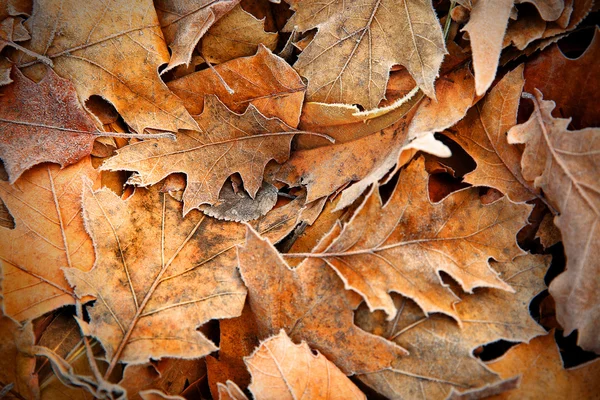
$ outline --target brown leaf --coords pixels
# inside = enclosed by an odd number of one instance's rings
[[[205,111],[196,119],[201,127],[200,131],[182,131],[177,136],[177,140],[164,139],[148,140],[132,144],[117,151],[117,155],[106,161],[102,166],[102,170],[123,170],[137,172],[128,182],[140,186],[147,186],[157,183],[170,174],[181,172],[187,175],[187,186],[183,195],[184,215],[202,204],[213,204],[217,202],[219,193],[224,183],[229,176],[237,172],[241,175],[246,190],[251,197],[255,196],[262,183],[262,176],[265,166],[269,160],[274,159],[280,163],[287,159],[295,130],[276,118],[267,119],[252,105],[241,115],[232,113],[215,95],[205,97]]]
[[[219,199],[213,206],[202,205],[197,208],[207,215],[221,220],[241,222],[249,221],[260,217],[264,215],[274,207],[277,201],[278,195],[277,188],[269,183],[263,182],[262,187],[258,190],[254,199],[249,196],[245,191],[241,190],[235,193],[232,185],[226,183],[221,190],[219,195]]]
[[[76,162],[91,152],[93,143],[99,133],[94,123],[79,103],[74,87],[68,80],[61,78],[50,69],[46,75],[38,84],[26,78],[18,69],[13,67],[11,75],[14,83],[0,88],[0,129],[4,132],[0,138],[0,156],[9,175],[11,184],[15,182],[24,171],[39,163],[52,162],[59,164],[63,167]]]
[[[506,399],[528,399],[543,398],[551,400],[556,400],[569,398],[576,399],[591,399],[596,397],[600,391],[600,382],[598,378],[600,374],[600,360],[595,360],[571,369],[564,369],[557,345],[554,340],[554,332],[535,338],[528,344],[521,344],[512,348],[500,359],[488,364],[488,367],[504,378],[510,376],[521,375],[521,381],[519,388],[489,399],[495,400]]]
[[[264,27],[264,18],[261,20],[248,13],[239,5],[238,5],[210,28],[202,39],[200,46],[202,56],[211,63],[222,63],[236,58],[250,56],[254,55],[261,44],[272,51],[276,48],[278,40],[278,34],[271,32],[265,32]]]
[[[297,127],[306,88],[300,77],[284,60],[273,54],[265,46],[259,45],[256,55],[233,60],[213,67],[235,93],[229,93],[213,70],[208,69],[194,73],[168,83],[168,87],[183,100],[190,113],[195,115],[203,113],[205,94],[215,94],[231,110],[238,113],[244,112],[251,103],[266,117],[277,117],[292,127]]]
[[[523,75],[523,66],[521,65],[509,73],[479,102],[467,113],[466,117],[454,127],[455,133],[445,132],[446,136],[457,142],[477,163],[477,168],[472,172],[465,175],[465,181],[477,186],[486,186],[495,188],[508,195],[510,199],[516,202],[521,202],[533,199],[538,195],[532,184],[523,177],[520,170],[521,151],[515,146],[508,144],[506,137],[507,131],[516,124],[517,112],[524,82]]]
[[[247,228],[246,244],[238,249],[239,268],[248,290],[248,299],[262,339],[269,337],[284,329],[293,340],[307,342],[310,347],[318,350],[334,363],[346,374],[377,371],[389,367],[395,359],[405,354],[400,347],[361,330],[353,324],[353,311],[360,302],[360,297],[353,293],[344,290],[343,282],[322,261],[310,259],[292,271],[271,244],[265,239],[261,239],[253,229]]]
[[[172,52],[166,71],[183,64],[189,65],[194,48],[212,25],[238,4],[240,0],[222,0],[218,1],[204,0],[156,0],[155,6],[159,21],[167,43]]]
[[[243,241],[243,227],[234,223],[220,222],[193,210],[183,219],[181,204],[156,188],[138,189],[125,201],[106,188],[95,192],[88,187],[84,193],[83,202],[86,225],[95,244],[96,260],[94,268],[87,273],[67,268],[65,274],[79,296],[91,294],[99,299],[90,310],[91,324],[80,322],[85,334],[98,338],[106,351],[106,358],[111,364],[108,375],[119,360],[128,363],[141,363],[164,357],[198,358],[218,349],[195,328],[211,319],[231,318],[241,314],[246,292],[236,270],[235,245]],[[286,221],[296,219],[279,215],[254,222],[258,229],[275,239],[279,239]]]
[[[108,6],[101,2],[81,2],[77,0],[37,0],[32,15],[25,23],[30,30],[32,38],[25,46],[29,51],[40,54],[50,60],[56,74],[73,82],[82,104],[92,95],[99,95],[114,105],[125,121],[136,132],[141,133],[148,128],[175,132],[179,129],[198,129],[197,125],[185,109],[179,99],[171,93],[158,76],[158,66],[168,62],[169,56],[151,0],[134,0],[123,3],[119,2]],[[45,72],[45,66],[39,64],[40,60],[27,55],[19,58],[17,66],[23,68],[37,64],[31,68],[27,68],[24,73],[39,80]]]
[[[178,395],[169,395],[160,390],[152,389],[148,389],[150,390],[145,390],[139,393],[140,397],[144,400],[185,400],[184,398]]]
[[[482,364],[480,360],[473,356],[473,351],[480,346],[501,339],[512,341],[526,341],[545,332],[529,315],[529,305],[532,299],[546,287],[543,278],[550,263],[550,256],[526,255],[506,263],[494,263],[494,268],[500,272],[500,276],[515,288],[515,293],[485,288],[473,294],[462,294],[460,303],[455,306],[462,323],[462,329],[452,319],[436,313],[427,318],[415,304],[398,296],[395,299],[400,311],[394,320],[388,322],[381,310],[371,315],[366,307],[361,307],[357,312],[357,324],[364,329],[381,335],[408,349],[411,355],[396,360],[391,370],[370,374],[360,375],[359,379],[390,399],[407,398],[446,399],[451,392],[462,392],[495,384],[500,379]]]
[[[248,400],[247,396],[243,392],[234,382],[230,381],[226,381],[227,384],[217,383],[218,387],[218,397],[212,396],[221,400]]]
[[[384,310],[392,320],[396,313],[396,308],[388,292],[397,292],[412,299],[426,312],[440,312],[458,318],[453,305],[459,298],[441,282],[439,272],[444,271],[458,281],[464,290],[470,292],[477,287],[492,287],[512,291],[511,287],[498,278],[497,274],[490,266],[488,260],[491,256],[498,261],[509,261],[524,252],[516,244],[516,234],[526,223],[532,207],[512,203],[505,198],[488,205],[482,204],[476,189],[468,188],[453,193],[438,203],[430,203],[427,189],[428,175],[424,168],[424,159],[420,157],[401,173],[397,186],[389,201],[383,206],[378,187],[374,187],[361,207],[335,240],[322,252],[293,255],[323,258],[344,280],[346,287],[355,291],[364,297],[371,310]]]
[[[554,117],[572,117],[571,123],[578,130],[589,126],[600,127],[600,115],[595,106],[600,100],[600,84],[597,78],[597,62],[600,57],[600,28],[596,28],[592,42],[584,53],[576,59],[566,58],[558,46],[554,45],[525,64],[525,91],[532,93],[535,88],[541,91],[545,98],[553,100],[557,103],[557,107],[553,112]],[[576,76],[578,82],[585,82],[585,84],[573,84],[572,77]]]
[[[278,334],[265,340],[250,357],[246,357],[244,360],[253,377],[249,389],[255,398],[264,400],[287,399],[293,400],[305,396],[311,399],[366,399],[363,393],[330,361],[321,354],[314,355],[306,342],[295,344],[282,329]]]
[[[510,143],[526,143],[522,161],[523,176],[529,180],[535,180],[535,185],[543,190],[549,201],[560,214],[554,221],[561,232],[567,259],[567,270],[556,278],[550,285],[550,292],[556,301],[558,322],[564,327],[566,335],[578,328],[578,344],[585,349],[600,353],[600,310],[597,294],[600,289],[600,263],[596,255],[600,253],[600,205],[598,173],[600,169],[600,129],[591,128],[575,131],[566,130],[570,120],[555,118],[551,115],[555,105],[554,101],[543,100],[541,93],[537,89],[534,96],[529,96],[534,102],[535,110],[528,121],[511,129],[507,135]]]
[[[290,1],[292,10],[296,11],[283,30],[304,32],[311,29],[319,28],[316,37],[301,54],[294,66],[300,74],[308,79],[307,99],[314,102],[359,104],[368,109],[374,109],[384,97],[386,84],[391,67],[396,64],[406,67],[422,91],[430,97],[435,97],[433,85],[446,51],[441,28],[430,1],[405,0],[400,4],[390,0],[370,1],[357,5],[339,0],[328,3],[325,7],[318,0]]]
[[[38,378],[35,372],[35,365],[36,361],[32,348],[35,340],[31,323],[29,322],[21,326],[9,317],[5,316],[0,316],[0,391],[4,393],[11,384],[12,386],[6,394],[8,399],[34,399],[39,397]]]
[[[554,217],[550,212],[544,216],[536,233],[535,237],[540,239],[540,242],[544,248],[548,248],[561,241],[561,234],[560,232],[554,223]]]
[[[56,165],[40,165],[24,173],[12,186],[6,182],[0,182],[0,198],[4,201],[15,220],[15,230],[0,228],[0,257],[3,277],[2,290],[4,301],[4,312],[13,319],[21,321],[35,318],[62,306],[75,303],[72,290],[65,279],[61,268],[70,267],[83,271],[87,271],[92,268],[94,259],[92,242],[85,230],[81,211],[82,175],[97,182],[98,174],[92,167],[88,157],[62,170]]]

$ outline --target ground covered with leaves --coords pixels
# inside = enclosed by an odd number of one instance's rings
[[[589,0],[126,0],[0,0],[0,319],[0,398],[31,399],[479,399],[600,399],[600,208],[600,29],[595,26],[599,7]]]

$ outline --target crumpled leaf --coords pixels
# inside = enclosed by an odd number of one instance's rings
[[[595,28],[594,38],[584,53],[576,59],[567,58],[555,44],[525,64],[525,91],[531,93],[536,88],[542,92],[545,98],[555,101],[558,107],[552,112],[555,117],[572,117],[571,125],[577,129],[600,126],[600,115],[594,105],[600,101],[600,85],[599,80],[595,78],[597,61],[600,57],[600,28]],[[574,84],[571,80],[573,76],[585,84]]]
[[[372,315],[365,306],[358,309],[356,319],[359,326],[369,331],[383,336],[408,349],[411,354],[396,361],[391,370],[357,376],[359,379],[380,393],[392,399],[407,398],[444,399],[451,393],[458,393],[495,385],[501,380],[479,360],[473,356],[473,350],[482,345],[502,339],[512,341],[526,341],[545,332],[529,315],[529,305],[534,296],[545,289],[544,276],[549,266],[551,257],[528,254],[509,262],[492,264],[500,273],[502,278],[515,288],[515,293],[489,288],[480,289],[474,294],[462,294],[456,309],[462,324],[460,328],[454,320],[436,313],[427,318],[415,304],[399,296],[395,299],[400,311],[394,320],[388,322],[381,310]]]
[[[9,384],[13,386],[6,394],[8,399],[15,398],[36,399],[39,395],[38,378],[35,369],[36,363],[35,356],[32,350],[35,340],[31,322],[27,322],[22,326],[7,316],[3,316],[0,311],[0,391],[4,391]],[[0,305],[3,303],[0,298]]]
[[[307,99],[314,102],[359,104],[368,109],[376,108],[384,97],[386,85],[391,67],[396,64],[406,67],[417,84],[428,97],[435,97],[434,82],[446,51],[441,28],[430,1],[406,0],[399,3],[391,0],[369,1],[360,4],[338,0],[325,4],[316,0],[290,1],[291,8],[296,11],[283,30],[304,32],[318,27],[316,37],[301,54],[294,66],[300,74],[308,79]]]
[[[166,71],[183,64],[189,65],[195,46],[213,24],[238,4],[240,0],[221,0],[217,1],[207,0],[156,0],[155,5],[159,21],[167,43],[172,52]]]
[[[0,228],[0,256],[3,280],[2,285],[3,304],[5,315],[19,321],[33,319],[62,306],[75,303],[73,291],[65,279],[61,268],[70,267],[85,271],[92,268],[94,259],[92,242],[85,230],[81,211],[82,175],[93,181],[98,182],[98,172],[93,169],[88,156],[76,164],[63,169],[51,164],[39,165],[26,172],[12,186],[8,182],[0,181],[0,197],[7,206],[15,221],[15,230]]]
[[[508,195],[510,199],[516,202],[521,202],[533,199],[537,196],[537,191],[530,182],[523,177],[520,170],[521,150],[515,146],[508,143],[506,137],[507,131],[516,124],[517,112],[524,82],[523,75],[523,66],[520,65],[504,77],[483,99],[470,109],[465,118],[449,131],[445,132],[446,136],[457,142],[477,163],[477,169],[465,175],[464,180],[476,186],[486,186],[495,188]]]
[[[239,268],[245,284],[248,289],[248,298],[262,340],[284,329],[293,340],[307,342],[310,347],[318,350],[334,363],[347,375],[356,373],[376,371],[389,367],[395,359],[405,354],[403,349],[390,342],[365,332],[353,324],[353,310],[360,304],[360,297],[354,293],[344,290],[342,281],[322,261],[312,259],[291,270],[267,239],[261,239],[253,229],[247,227],[246,244],[242,247],[238,247]]]
[[[13,84],[0,87],[0,129],[3,133],[0,137],[0,156],[9,175],[10,180],[13,184],[26,169],[43,162],[55,162],[63,167],[76,162],[90,153],[98,131],[94,123],[79,103],[74,87],[71,82],[58,76],[51,69],[38,84],[26,78],[18,69],[12,68]]]
[[[212,219],[197,211],[190,212],[186,218],[181,216],[181,204],[156,188],[138,189],[126,200],[121,199],[108,189],[94,191],[87,187],[83,199],[84,212],[87,228],[95,244],[96,264],[88,274],[71,268],[65,270],[65,275],[79,296],[90,294],[99,299],[89,310],[91,323],[79,322],[86,335],[98,338],[103,345],[112,370],[118,361],[137,364],[164,357],[199,358],[218,348],[195,328],[211,319],[231,318],[240,315],[247,292],[238,276],[234,247],[243,240],[243,226]],[[295,224],[294,219],[279,209],[275,218],[269,216],[254,222],[256,227],[276,240],[284,236],[292,227],[284,228],[288,220]],[[287,212],[298,214],[292,206]]]
[[[26,25],[30,30],[32,39],[24,44],[28,50],[43,55],[52,61],[54,70],[58,75],[71,81],[74,85],[82,105],[91,95],[99,95],[111,103],[135,132],[142,133],[147,128],[175,132],[179,129],[198,129],[197,125],[182,105],[182,101],[172,94],[159,78],[158,67],[169,60],[168,50],[163,40],[152,0],[135,0],[108,5],[95,1],[83,3],[77,0],[42,0],[35,2],[32,16],[27,20]],[[39,60],[24,54],[17,62],[19,69],[35,65],[24,70],[25,75],[39,80],[45,73],[45,66],[39,64]]]
[[[213,70],[208,69],[194,73],[168,83],[169,89],[182,99],[190,113],[194,115],[203,113],[204,108],[204,99],[206,94],[215,94],[231,110],[238,113],[243,113],[251,103],[266,117],[277,117],[292,127],[298,126],[305,91],[306,87],[294,69],[282,59],[263,46],[259,44],[256,55],[232,60],[214,67],[218,73],[232,89],[234,93],[229,93]]]
[[[231,185],[225,184],[221,190],[218,201],[213,206],[203,205],[199,206],[200,210],[207,215],[221,220],[243,222],[252,220],[264,215],[274,207],[277,201],[278,195],[278,191],[276,187],[264,181],[261,188],[258,190],[254,199],[249,196],[245,191],[240,190],[236,193]]]
[[[594,360],[571,369],[564,369],[558,348],[554,340],[554,331],[546,335],[535,338],[528,344],[521,344],[512,348],[501,358],[486,365],[502,377],[521,375],[521,381],[518,388],[490,399],[496,400],[505,399],[528,399],[543,398],[556,400],[569,398],[578,399],[592,399],[600,392],[600,382],[598,378],[600,374],[600,360]]]
[[[165,139],[148,140],[132,144],[117,151],[117,155],[106,161],[102,166],[102,170],[123,170],[137,172],[128,182],[140,186],[148,186],[156,183],[173,173],[185,173],[187,177],[187,184],[183,197],[185,215],[202,204],[213,204],[217,202],[220,190],[228,177],[236,172],[240,174],[246,190],[250,196],[254,197],[261,186],[265,166],[272,158],[280,163],[285,161],[289,154],[291,141],[296,131],[277,118],[266,118],[252,105],[241,115],[233,113],[215,96],[205,96],[205,109],[197,119],[202,131],[184,131],[179,133],[176,141]]]
[[[365,395],[330,361],[321,354],[314,355],[306,342],[295,344],[282,329],[278,334],[263,341],[252,355],[243,359],[253,377],[249,389],[256,399],[288,399],[292,400],[306,396],[311,399],[366,399]]]
[[[514,290],[499,278],[488,262],[490,257],[505,262],[525,253],[516,244],[516,234],[526,223],[532,207],[521,204],[515,204],[504,198],[490,204],[483,204],[476,189],[468,188],[453,193],[438,203],[431,203],[427,189],[428,175],[424,167],[424,158],[420,157],[401,172],[398,183],[389,201],[383,206],[377,186],[372,189],[364,203],[331,244],[322,251],[295,255],[321,258],[329,264],[344,281],[346,288],[354,290],[364,298],[371,310],[384,310],[391,321],[396,314],[396,308],[389,293],[395,291],[413,300],[426,312],[441,312],[459,319],[453,304],[459,299],[441,280],[440,271],[447,273],[461,285],[463,290],[470,292],[477,287],[492,287],[510,291]]]
[[[250,56],[254,55],[261,44],[272,51],[276,48],[278,40],[278,34],[273,32],[265,32],[264,27],[265,18],[261,19],[257,19],[251,14],[247,12],[239,5],[237,5],[221,19],[210,28],[202,39],[200,46],[202,57],[212,63],[222,63],[236,58]]]
[[[473,54],[473,62],[475,73],[475,83],[477,95],[483,95],[491,85],[496,75],[501,51],[503,47],[503,42],[510,14],[516,0],[478,0],[471,11],[469,22],[462,30],[468,32]],[[552,21],[558,19],[564,8],[564,0],[541,1],[537,0],[529,0],[525,2],[533,3],[545,21]]]
[[[2,51],[7,45],[10,46],[17,42],[25,41],[30,39],[29,33],[23,25],[23,21],[28,17],[32,7],[26,2],[15,0],[4,0],[0,6],[0,51]]]
[[[524,178],[534,180],[535,186],[541,188],[548,200],[560,214],[554,222],[561,232],[567,260],[566,271],[551,282],[550,291],[556,302],[558,320],[568,334],[578,328],[578,343],[582,348],[600,353],[600,309],[597,294],[600,290],[600,263],[596,255],[600,253],[600,185],[597,177],[600,170],[600,128],[590,128],[574,131],[566,130],[570,120],[552,117],[555,102],[542,99],[542,94],[536,90],[534,96],[529,96],[534,102],[535,110],[528,121],[511,129],[508,134],[509,143],[526,143],[521,164]]]

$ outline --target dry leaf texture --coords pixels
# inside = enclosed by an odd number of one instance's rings
[[[0,316],[0,385],[2,388],[3,395],[10,399],[14,398],[19,399],[34,399],[39,397],[38,378],[35,372],[36,362],[32,349],[35,339],[31,323],[29,322],[21,326],[10,318],[5,316]],[[12,388],[6,394],[5,390],[7,386],[12,384]]]

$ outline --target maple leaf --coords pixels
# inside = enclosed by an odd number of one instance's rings
[[[30,51],[42,55],[52,61],[54,71],[60,76],[73,82],[82,105],[91,95],[99,95],[113,104],[125,121],[136,132],[141,133],[148,128],[175,132],[179,129],[198,129],[197,125],[182,105],[181,101],[169,91],[158,75],[158,67],[168,61],[169,57],[151,0],[138,0],[106,4],[94,1],[83,4],[76,0],[43,0],[35,2],[32,16],[25,22],[33,37],[24,46]],[[40,65],[38,60],[24,54],[18,61],[17,66],[24,69],[25,75],[39,79],[45,73],[45,65]]]
[[[172,51],[171,58],[165,72],[181,64],[189,65],[194,48],[212,25],[236,6],[240,0],[156,0],[155,6],[163,33],[168,44]]]
[[[14,183],[25,170],[37,164],[45,162],[53,162],[63,166],[74,163],[91,153],[93,144],[99,132],[87,113],[80,105],[73,85],[67,80],[61,78],[50,69],[46,75],[38,84],[26,78],[17,68],[12,69],[13,84],[0,88],[0,128],[4,132],[0,139],[0,154],[10,178],[10,182]]]
[[[238,113],[243,113],[247,108],[251,104],[266,117],[277,117],[290,126],[297,127],[299,120],[306,87],[294,69],[282,59],[260,44],[255,56],[236,59],[213,67],[234,92],[228,92],[215,72],[209,69],[193,73],[182,78],[172,81],[167,84],[170,90],[182,99],[191,114],[199,114],[203,112],[205,95],[214,94],[231,110]]]
[[[0,391],[4,397],[6,394],[7,398],[32,399],[39,397],[38,377],[35,370],[36,364],[35,357],[32,350],[35,340],[31,322],[27,322],[22,326],[10,318],[0,314]],[[2,302],[0,297],[0,306],[2,306]]]
[[[533,199],[537,194],[532,182],[528,182],[522,175],[520,169],[521,151],[515,146],[508,144],[506,137],[507,131],[516,124],[516,120],[519,103],[524,82],[523,75],[523,64],[507,74],[480,102],[479,102],[468,112],[465,118],[444,134],[458,143],[478,164],[475,170],[465,175],[465,181],[476,186],[486,186],[495,188],[508,195],[510,199],[516,202],[521,202]]]
[[[12,186],[7,182],[0,181],[0,197],[7,206],[14,220],[15,229],[0,228],[0,254],[2,279],[2,289],[4,313],[15,320],[22,321],[35,318],[62,306],[75,303],[72,291],[61,271],[61,267],[70,267],[86,271],[92,268],[94,259],[92,242],[85,231],[81,210],[82,175],[97,182],[98,172],[93,169],[89,156],[75,164],[61,170],[57,165],[48,164],[35,167],[25,173]]]
[[[216,96],[205,96],[205,109],[197,119],[202,131],[184,131],[179,133],[176,141],[165,139],[148,140],[127,146],[117,151],[117,155],[106,161],[102,166],[102,170],[123,170],[136,172],[129,182],[141,186],[153,185],[172,173],[185,173],[187,177],[187,185],[183,197],[185,214],[202,204],[215,204],[222,186],[228,177],[236,172],[240,174],[247,192],[253,198],[261,185],[265,166],[272,158],[280,163],[286,160],[289,154],[291,141],[296,131],[277,118],[267,119],[251,104],[243,115],[232,113]]]
[[[329,398],[352,399],[366,399],[363,393],[330,361],[321,354],[314,355],[305,341],[297,345],[288,337],[283,329],[278,334],[263,341],[252,355],[244,359],[252,376],[252,381],[249,388],[255,398],[266,399],[296,399],[304,396],[314,399]]]
[[[295,13],[285,26],[284,31],[304,31],[319,28],[315,38],[301,54],[294,66],[308,81],[307,100],[320,102],[358,104],[368,109],[375,108],[383,98],[390,69],[395,63],[406,67],[417,84],[428,97],[435,97],[433,85],[446,51],[441,27],[429,0],[372,0],[364,2],[335,0],[325,4],[317,0],[293,0],[290,4]]]
[[[462,294],[456,309],[463,327],[444,315],[436,314],[426,318],[416,304],[399,296],[394,297],[400,311],[394,320],[388,321],[381,311],[371,314],[366,306],[358,309],[356,319],[358,325],[367,330],[381,335],[408,349],[411,354],[397,360],[390,370],[357,376],[360,380],[389,398],[407,398],[446,399],[451,392],[462,392],[470,389],[484,387],[498,382],[498,377],[473,355],[473,350],[482,345],[502,339],[512,341],[526,341],[545,332],[529,315],[529,305],[534,296],[545,289],[544,276],[549,266],[551,257],[539,255],[525,255],[506,263],[494,263],[494,268],[498,270],[503,278],[515,288],[515,293],[489,288],[480,289],[476,294]]]
[[[499,359],[487,364],[489,368],[497,373],[502,377],[521,375],[521,381],[518,389],[513,390],[492,398],[493,400],[508,399],[538,398],[561,399],[567,398],[590,399],[597,395],[600,391],[600,383],[597,378],[600,374],[600,360],[595,360],[571,369],[564,369],[558,347],[554,339],[554,331],[549,334],[535,338],[528,344],[520,344],[512,348]]]
[[[578,344],[585,349],[600,353],[600,340],[597,333],[600,329],[600,308],[595,294],[600,290],[600,264],[595,256],[600,250],[600,196],[600,186],[597,179],[600,168],[600,128],[591,128],[575,131],[566,130],[570,120],[552,117],[552,111],[556,105],[553,101],[543,100],[541,92],[535,90],[535,96],[527,95],[534,103],[535,110],[528,121],[511,129],[508,134],[509,143],[526,143],[521,164],[524,178],[534,180],[535,186],[541,188],[549,201],[561,214],[555,218],[555,224],[561,231],[567,259],[566,271],[551,282],[550,291],[556,302],[558,320],[568,334],[575,329],[579,331]]]
[[[344,290],[342,281],[328,268],[320,260],[312,259],[291,270],[267,239],[261,239],[255,231],[248,226],[245,245],[238,247],[238,256],[240,272],[248,291],[248,299],[251,309],[254,314],[259,334],[264,339],[284,329],[293,340],[307,342],[310,347],[318,350],[334,363],[347,375],[363,372],[377,371],[389,367],[395,359],[405,354],[403,350],[392,343],[365,332],[353,324],[353,310],[360,304],[360,297],[353,293]]]
[[[96,261],[93,269],[87,273],[71,268],[65,270],[65,274],[78,296],[92,295],[99,300],[89,310],[91,321],[89,325],[80,320],[84,334],[100,339],[110,363],[107,377],[118,361],[137,364],[164,357],[197,358],[216,350],[216,346],[194,328],[213,318],[231,318],[241,313],[246,291],[237,273],[234,246],[243,241],[243,226],[212,219],[192,210],[185,218],[181,216],[181,204],[156,188],[138,189],[127,200],[123,200],[107,189],[96,191],[87,186],[83,196],[84,217],[96,251]],[[283,229],[288,220],[296,221],[287,214],[297,214],[297,210],[292,207],[255,222],[255,226],[276,240],[287,234],[291,228]]]
[[[463,289],[470,292],[477,287],[492,287],[512,291],[510,286],[498,278],[497,273],[491,269],[488,260],[491,256],[498,261],[509,261],[524,252],[516,244],[516,233],[526,224],[531,208],[526,205],[517,205],[504,198],[490,204],[483,204],[476,189],[469,188],[453,193],[438,203],[431,203],[427,187],[428,175],[424,167],[424,159],[420,157],[401,172],[398,183],[389,201],[383,206],[377,185],[373,188],[353,218],[346,224],[338,237],[322,252],[290,254],[285,256],[322,258],[334,269],[345,282],[346,287],[355,291],[365,298],[371,310],[383,309],[391,320],[397,313],[389,292],[394,291],[412,299],[426,312],[443,312],[458,319],[454,304],[459,299],[441,281],[438,271],[444,271],[459,282]]]
[[[239,4],[210,28],[202,39],[200,46],[201,54],[205,59],[212,63],[221,63],[238,58],[248,56],[254,55],[261,44],[272,51],[276,48],[278,40],[278,34],[273,32],[265,32],[264,27],[265,18],[260,20],[244,10]]]
[[[469,22],[462,30],[468,32],[473,54],[473,62],[475,74],[476,95],[483,95],[491,85],[495,77],[504,38],[510,14],[516,0],[478,0],[471,11]],[[560,17],[564,8],[564,0],[554,0],[547,2],[536,0],[526,0],[526,2],[534,5],[546,21],[553,21]]]
[[[590,126],[600,126],[600,117],[594,106],[599,100],[600,85],[595,77],[595,68],[596,62],[600,57],[600,28],[595,28],[594,38],[584,53],[576,59],[567,58],[556,44],[525,64],[525,92],[532,93],[536,88],[543,93],[544,97],[553,100],[557,103],[557,107],[554,111],[554,116],[559,117],[568,116],[572,118],[571,125],[578,129]],[[575,85],[568,79],[574,75],[586,85]]]

